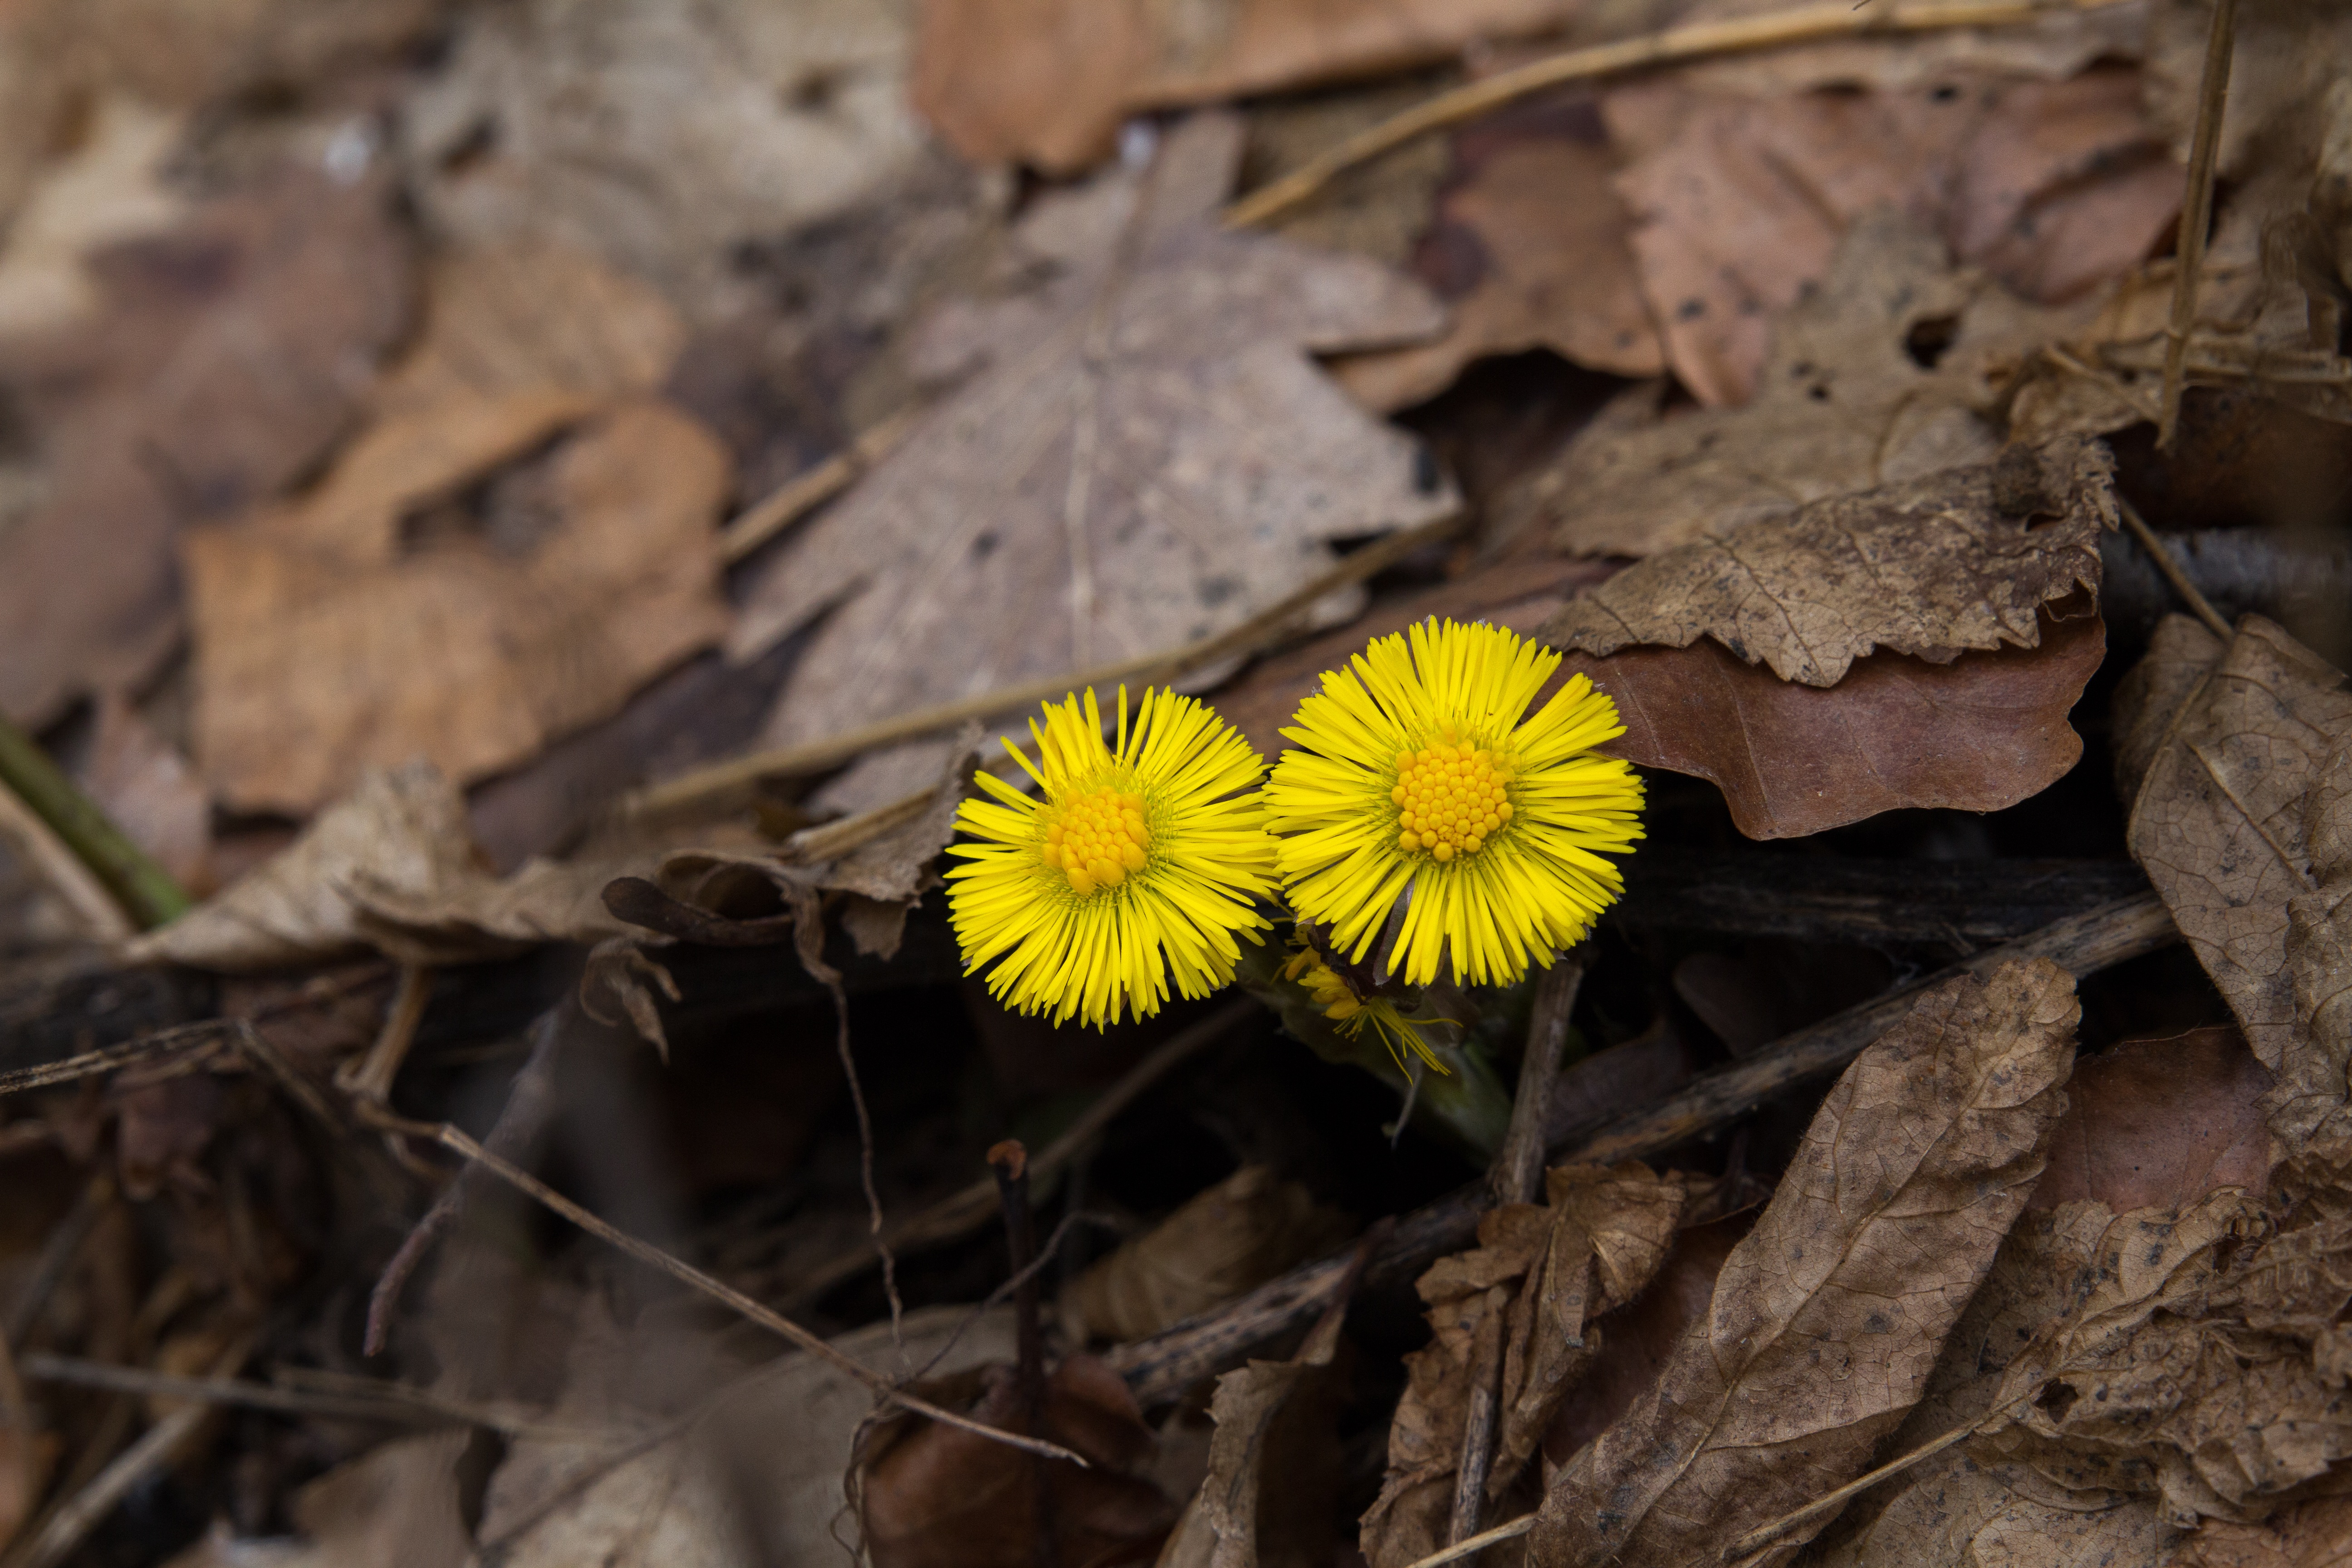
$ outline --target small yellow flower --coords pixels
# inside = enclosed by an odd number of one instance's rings
[[[990,991],[1016,1010],[1097,1026],[1157,1013],[1171,987],[1187,998],[1206,995],[1230,981],[1240,952],[1236,932],[1253,942],[1269,922],[1254,905],[1273,891],[1273,844],[1265,833],[1259,784],[1265,765],[1240,735],[1202,703],[1165,690],[1145,690],[1131,729],[1121,688],[1115,745],[1107,746],[1094,694],[1044,705],[1044,721],[1031,721],[1039,764],[1006,742],[1039,786],[1034,798],[983,772],[978,782],[993,799],[965,802],[957,824],[976,841],[950,847],[965,862],[950,869],[950,917],[970,973],[987,966]]]
[[[1312,1001],[1345,1035],[1356,1039],[1369,1024],[1402,1070],[1408,1070],[1404,1051],[1408,1047],[1436,1071],[1450,1075],[1452,1071],[1427,1041],[1416,1022],[1406,1017],[1392,1001],[1381,996],[1361,997],[1308,946],[1302,946],[1284,966],[1281,976],[1303,985]]]
[[[1335,951],[1361,963],[1402,905],[1385,964],[1409,984],[1429,984],[1447,967],[1461,984],[1510,984],[1586,935],[1594,918],[1622,892],[1622,875],[1601,851],[1626,852],[1641,835],[1642,782],[1629,764],[1590,750],[1623,731],[1612,702],[1579,675],[1531,717],[1522,717],[1561,658],[1503,628],[1433,620],[1374,642],[1344,670],[1328,672],[1282,733],[1303,749],[1285,751],[1265,791],[1270,828],[1280,837],[1278,868],[1294,911],[1329,932]]]

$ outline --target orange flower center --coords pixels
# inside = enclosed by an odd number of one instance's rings
[[[1045,865],[1064,874],[1073,890],[1083,896],[1121,884],[1129,874],[1144,870],[1151,836],[1143,819],[1143,796],[1103,787],[1068,796],[1049,817],[1041,855]]]
[[[1506,760],[1465,743],[1452,743],[1450,738],[1419,751],[1402,752],[1397,757],[1398,780],[1391,798],[1400,809],[1398,847],[1408,853],[1425,850],[1440,862],[1478,852],[1513,815],[1505,789],[1511,777]]]

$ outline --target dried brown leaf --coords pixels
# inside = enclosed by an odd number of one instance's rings
[[[1139,1339],[1241,1295],[1307,1258],[1320,1255],[1346,1237],[1347,1222],[1297,1183],[1282,1180],[1265,1165],[1251,1164],[1195,1196],[1151,1229],[1129,1240],[1069,1283],[1061,1295],[1061,1316],[1073,1342],[1083,1343],[1090,1337],[1125,1341]]]
[[[1770,322],[1824,280],[1844,227],[1874,207],[1894,206],[1942,237],[1958,260],[1982,268],[2018,296],[2050,304],[2073,299],[2137,263],[2177,218],[2182,174],[2140,109],[2138,71],[2105,66],[2066,81],[2023,81],[1962,72],[1903,90],[1837,90],[1756,98],[1706,95],[1672,81],[1618,89],[1605,100],[1612,135],[1635,153],[1616,182],[1635,217],[1630,240],[1675,373],[1704,405],[1744,404],[1761,385]]]
[[[923,9],[911,87],[917,107],[960,154],[977,162],[1023,161],[1059,174],[1073,172],[1108,153],[1119,122],[1139,110],[1223,100],[1289,86],[1366,76],[1446,59],[1475,41],[1542,33],[1575,17],[1578,8],[1560,0],[1426,0],[1369,6],[1309,0],[1216,0],[1179,9],[1139,0],[942,0]]]
[[[404,543],[401,515],[431,495],[450,493],[579,408],[565,394],[541,393],[453,405],[377,426],[312,498],[240,525],[191,534],[185,550],[195,636],[196,732],[201,764],[224,800],[241,808],[304,813],[348,787],[363,769],[422,755],[466,783],[530,756],[551,739],[614,711],[643,683],[723,634],[714,523],[730,488],[730,462],[714,437],[688,418],[659,403],[625,404],[590,424],[543,460],[510,521]],[[299,748],[284,744],[290,727],[305,738]]]
[[[1710,638],[1684,648],[1630,647],[1602,659],[1571,654],[1562,669],[1585,675],[1614,700],[1628,732],[1604,748],[1638,763],[1706,777],[1721,787],[1739,831],[1753,838],[1803,837],[1904,806],[1997,811],[2039,792],[2071,770],[2083,744],[2067,716],[2103,659],[2105,636],[2095,616],[2051,618],[2035,647],[1967,654],[1944,665],[1885,651],[1855,661],[1837,685],[1825,689],[1782,680],[1760,666],[1745,664]]]
[[[1529,1543],[1535,1563],[1688,1563],[1859,1472],[1922,1394],[1936,1357],[2042,1171],[2042,1151],[2063,1107],[2077,1016],[2071,977],[2045,961],[2004,965],[1989,982],[1961,977],[1928,991],[1907,1017],[1859,1057],[1831,1093],[1770,1205],[1723,1268],[1706,1319],[1687,1334],[1656,1386],[1553,1479]],[[1781,1561],[1801,1542],[1790,1538],[1759,1559]]]
[[[0,665],[0,710],[24,723],[44,723],[79,693],[138,684],[177,641],[183,628],[172,539],[184,521],[235,514],[300,477],[355,415],[376,358],[404,330],[408,306],[408,246],[377,183],[341,186],[309,171],[285,169],[259,186],[210,201],[171,234],[119,247],[91,259],[106,306],[88,329],[20,355],[8,372],[53,467],[46,502],[0,535],[0,632],[12,652]]]
[[[1361,1549],[1374,1568],[1401,1568],[1444,1544],[1475,1368],[1499,1365],[1498,1425],[1488,1495],[1498,1498],[1517,1481],[1571,1390],[1607,1346],[1594,1321],[1642,1293],[1662,1265],[1692,1192],[1687,1179],[1631,1163],[1616,1167],[1567,1166],[1547,1173],[1547,1205],[1504,1205],[1481,1217],[1478,1249],[1439,1260],[1417,1282],[1434,1335],[1432,1344],[1406,1357],[1409,1383],[1391,1425],[1386,1480],[1361,1524]]]
[[[2120,1213],[2141,1208],[2190,1206],[2219,1187],[2237,1186],[2259,1195],[2266,1183],[2271,1157],[2263,1102],[2273,1081],[2234,1028],[2205,1028],[2171,1038],[2126,1041],[2078,1065],[2069,1087],[2069,1107],[2050,1144],[2047,1167],[2031,1204],[2036,1209],[2091,1199]]]
[[[2176,1537],[2148,1500],[2122,1496],[2092,1499],[2053,1484],[2022,1465],[1981,1463],[1963,1450],[1937,1455],[1906,1478],[1904,1489],[1862,1527],[1836,1532],[1834,1540],[1806,1560],[1814,1568],[2122,1568],[2126,1564],[2157,1563]]]
[[[1446,139],[1425,136],[1384,157],[1338,176],[1314,200],[1266,222],[1265,231],[1305,245],[1360,254],[1393,267],[1407,267],[1430,224],[1438,190],[1447,180],[1451,161]],[[1366,83],[1349,89],[1263,100],[1249,105],[1249,136],[1243,177],[1245,185],[1288,171],[1326,149],[1417,105],[1459,73],[1438,71]]]
[[[2343,677],[2262,616],[2248,616],[2219,662],[2174,716],[2131,809],[2130,845],[2194,951],[2236,1015],[2256,1056],[2285,1082],[2296,1079],[2287,1057],[2298,1038],[2296,975],[2287,955],[2291,900],[2318,889],[2305,820],[2314,792],[2330,770],[2330,752],[2352,733],[2352,693]],[[2334,1094],[2344,1093],[2339,1054]]]
[[[1072,1568],[1146,1559],[1175,1521],[1175,1511],[1156,1487],[1138,1474],[1156,1444],[1124,1382],[1098,1360],[1074,1354],[1056,1367],[1047,1383],[1034,1433],[1059,1441],[1089,1460],[1086,1470],[1064,1461],[1045,1461],[966,1431],[906,1416],[882,1426],[860,1447],[862,1524],[874,1568]],[[958,1381],[954,1392],[979,1395],[967,1413],[990,1425],[1012,1426],[1019,1399],[1011,1368],[999,1366]],[[1049,1497],[1054,1526],[1052,1556],[1038,1551],[1040,1491]]]
[[[2127,807],[2136,798],[2176,716],[2222,655],[2226,644],[2194,616],[2169,613],[2158,625],[2146,653],[2118,684],[2111,706],[2117,793]]]
[[[1420,245],[1415,270],[1449,305],[1449,330],[1429,345],[1348,357],[1334,367],[1341,384],[1367,406],[1386,410],[1405,407],[1443,391],[1473,359],[1544,347],[1592,369],[1630,376],[1659,375],[1665,367],[1663,342],[1639,281],[1628,241],[1632,219],[1611,181],[1613,163],[1605,131],[1590,98],[1575,98],[1489,122],[1454,137],[1454,171],[1438,202],[1434,226]]]
[[[1996,395],[2018,358],[2057,331],[2051,314],[2014,300],[1981,272],[1951,267],[1942,241],[1889,208],[1860,216],[1839,244],[1818,290],[1770,324],[1771,348],[1755,399],[1742,409],[1699,409],[1639,427],[1622,416],[1579,437],[1497,503],[1506,530],[1540,530],[1562,552],[1645,556],[1791,512],[1806,504],[1992,459],[2000,446]]]
[[[2352,1498],[2323,1497],[2284,1507],[2259,1524],[2210,1521],[2181,1542],[2175,1554],[2165,1560],[2168,1568],[2338,1568],[2352,1558]]]
[[[844,500],[754,570],[731,648],[752,653],[824,613],[767,729],[776,744],[830,735],[909,709],[1118,658],[1152,654],[1240,623],[1329,564],[1328,541],[1427,521],[1454,505],[1449,485],[1417,476],[1412,442],[1376,424],[1312,368],[1306,351],[1411,339],[1438,325],[1436,307],[1418,287],[1361,258],[1318,254],[1262,236],[1220,231],[1213,219],[1240,146],[1236,121],[1199,116],[1171,132],[1150,168],[1040,201],[1016,235],[1019,249],[1053,268],[1049,281],[992,304],[949,310],[933,326],[940,363],[987,363]],[[936,766],[936,752],[919,748],[872,756],[835,786],[829,802],[857,807],[903,794]]]
[[[649,0],[535,0],[529,4],[467,13],[447,67],[404,101],[404,148],[415,190],[438,229],[477,244],[530,239],[582,247],[653,280],[697,318],[726,309],[742,290],[732,267],[740,246],[803,226],[883,195],[919,164],[923,132],[905,100],[906,20],[902,6],[852,0],[720,0],[687,8]]]
[[[2117,526],[2110,458],[2096,443],[2067,437],[2041,452],[2011,447],[1999,461],[1811,503],[1785,518],[1759,521],[1640,562],[1571,602],[1538,635],[1553,646],[1604,656],[1634,643],[1684,647],[1708,636],[1748,663],[1763,660],[1780,678],[1822,689],[1837,685],[1855,660],[1879,648],[1945,663],[1963,651],[2040,646],[2042,606],[2100,584],[2099,535]]]

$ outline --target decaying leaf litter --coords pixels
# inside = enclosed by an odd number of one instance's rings
[[[2352,1438],[2352,36],[2335,6],[2132,0],[1792,8],[1773,0],[1158,6],[1033,0],[173,5],[33,0],[0,16],[0,1563],[2321,1563],[2342,1552]],[[1610,738],[1563,761],[1430,687],[1455,724],[1348,763],[1328,702],[1397,658],[1522,647]],[[1139,909],[1201,868],[1152,928],[1192,965],[1124,958],[1107,1029],[1009,1009],[969,961],[1016,886],[1046,909]],[[1597,802],[1548,871],[1601,911],[1555,962],[1405,981],[1416,902],[1469,943],[1474,872],[1542,834],[1563,766]],[[1317,819],[1357,766],[1402,896],[1382,926],[1306,920]],[[1264,799],[1155,760],[1181,736],[1282,767]],[[1117,787],[1072,783],[1093,691]],[[1027,857],[984,902],[989,833]]]

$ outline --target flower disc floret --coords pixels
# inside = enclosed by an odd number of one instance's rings
[[[1530,716],[1527,710],[1560,663],[1560,656],[1502,628],[1433,619],[1376,641],[1303,702],[1284,735],[1297,745],[1282,754],[1265,791],[1269,827],[1279,837],[1278,869],[1294,911],[1319,925],[1351,963],[1362,962],[1393,931],[1379,961],[1410,984],[1428,984],[1446,972],[1464,984],[1509,984],[1583,937],[1596,916],[1622,892],[1622,874],[1604,854],[1627,852],[1641,836],[1642,781],[1626,762],[1596,754],[1591,748],[1623,732],[1612,700],[1578,675]]]
[[[1265,831],[1259,784],[1265,765],[1242,737],[1202,702],[1163,690],[1145,690],[1130,727],[1125,689],[1119,690],[1114,740],[1106,744],[1098,705],[1092,692],[1051,704],[1030,724],[1038,761],[1006,743],[1037,786],[1031,795],[984,772],[977,779],[990,798],[964,802],[957,824],[971,840],[951,846],[950,917],[970,973],[985,970],[990,991],[1015,1010],[1097,1026],[1156,1014],[1169,994],[1202,997],[1231,981],[1243,941],[1270,924],[1255,904],[1273,891],[1273,843]]]

